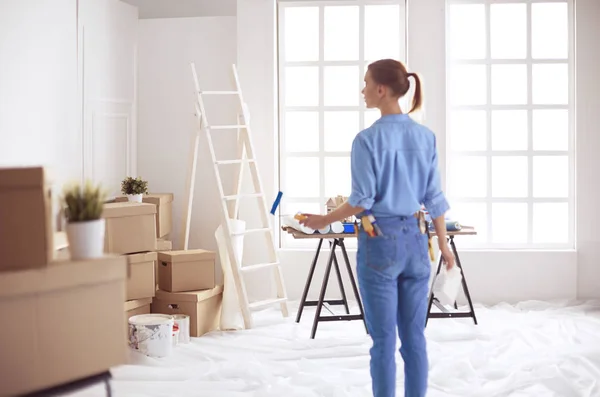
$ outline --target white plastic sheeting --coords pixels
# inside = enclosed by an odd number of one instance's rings
[[[221,267],[223,272],[224,286],[220,325],[220,329],[227,331],[240,330],[244,328],[244,324],[239,302],[233,274],[232,266],[226,246],[226,236],[222,225],[220,225],[215,232],[215,238],[217,243]],[[244,235],[236,235],[231,237],[234,252],[238,261],[241,261],[243,257],[244,239]],[[243,220],[230,219],[229,224],[230,230],[234,233],[241,233],[245,231],[246,224]]]
[[[132,364],[113,369],[113,389],[115,397],[230,397],[245,396],[268,397],[370,397],[369,357],[368,350],[371,344],[360,321],[320,323],[315,341],[308,339],[315,308],[306,308],[301,324],[294,323],[294,310],[288,319],[282,319],[278,310],[270,309],[257,313],[256,329],[242,331],[213,333],[200,338],[192,338],[192,344],[176,346],[173,356],[163,359],[152,359],[131,352]],[[503,304],[490,308],[475,306],[480,324],[476,327],[470,319],[431,319],[427,331],[431,371],[428,397],[454,396],[509,397],[600,397],[600,302],[572,303],[525,302],[514,306]],[[398,354],[398,397],[403,396],[403,379],[402,362]],[[101,386],[73,396],[104,396]]]

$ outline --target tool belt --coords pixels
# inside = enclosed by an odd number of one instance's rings
[[[425,213],[421,211],[414,215],[418,218],[419,226],[422,235],[426,233],[428,238],[428,251],[431,263],[435,261],[435,255],[433,249],[432,241],[430,231],[427,222],[425,218]]]
[[[377,220],[369,210],[361,218],[361,225],[363,229],[369,236],[373,237],[378,236],[382,236],[383,234],[381,230],[377,224]],[[421,234],[427,234],[428,240],[428,250],[430,261],[435,262],[435,256],[432,245],[431,236],[429,229],[428,224],[425,218],[425,214],[423,211],[419,211],[415,213],[412,216],[418,220],[419,227]]]

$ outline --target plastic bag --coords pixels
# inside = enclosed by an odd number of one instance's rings
[[[434,285],[434,295],[443,305],[452,305],[455,303],[461,288],[462,277],[462,273],[459,267],[455,265],[452,269],[448,270],[446,266],[442,266],[440,272],[437,276]]]

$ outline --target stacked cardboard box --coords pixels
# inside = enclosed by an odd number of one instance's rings
[[[156,284],[155,278],[157,254],[156,249],[156,206],[147,203],[123,202],[105,203],[103,216],[106,220],[105,251],[111,253],[124,255],[129,266],[129,277],[127,281],[124,308],[126,315],[126,322],[130,316],[138,314],[149,313],[151,298],[155,296]]]
[[[143,196],[142,201],[144,203],[152,204],[156,206],[156,232],[157,244],[162,243],[162,247],[158,248],[159,252],[167,244],[171,244],[170,237],[172,230],[172,208],[174,196],[172,193],[152,193]],[[115,198],[113,202],[124,202],[128,201],[128,197],[121,196]]]
[[[55,260],[55,248],[65,249],[64,236],[60,235],[55,244],[52,224],[51,195],[44,169],[40,167],[0,169],[0,251],[2,255],[0,262],[0,316],[5,319],[0,330],[0,366],[3,380],[0,384],[0,396],[8,396],[40,391],[106,372],[113,366],[125,364],[127,359],[126,333],[120,308],[125,297],[126,259],[116,256],[84,261]]]
[[[0,270],[21,270],[31,268],[40,268],[46,266],[53,258],[54,245],[53,240],[54,236],[52,228],[52,194],[48,178],[45,171],[42,167],[23,167],[21,168],[0,168],[0,252],[2,256],[0,263]]]
[[[153,313],[171,314],[185,314],[190,316],[190,336],[198,337],[218,328],[220,320],[223,287],[215,284],[215,252],[198,249],[197,250],[165,251],[158,253],[158,273],[159,287],[153,300],[151,309]]]
[[[172,208],[174,196],[172,193],[154,193],[152,194],[144,195],[142,199],[143,203],[155,205],[156,209],[155,225],[156,235],[156,246],[155,251],[170,251],[172,248],[172,243],[170,237],[172,230]],[[112,201],[116,203],[127,202],[128,198],[124,196],[117,197]],[[155,289],[158,289],[158,267],[155,267],[155,280],[156,282]]]

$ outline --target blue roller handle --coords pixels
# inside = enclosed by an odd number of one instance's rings
[[[273,215],[275,215],[276,210],[279,205],[280,202],[283,194],[280,190],[272,206],[270,213]]]

